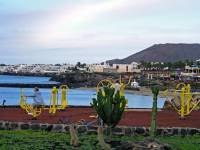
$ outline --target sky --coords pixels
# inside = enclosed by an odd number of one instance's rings
[[[97,63],[116,58],[123,58],[140,51],[154,44],[165,43],[200,43],[200,1],[198,0],[0,0],[0,63],[13,64],[26,63],[30,64],[37,63],[75,63],[79,61],[86,63]]]

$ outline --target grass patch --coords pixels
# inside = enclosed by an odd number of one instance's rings
[[[187,136],[183,137],[179,136],[167,137],[159,137],[159,140],[164,143],[168,143],[170,145],[175,149],[180,150],[200,150],[200,135],[196,135],[192,136]]]
[[[73,149],[80,150],[101,150],[97,143],[97,135],[93,134],[89,135],[83,134],[79,135],[79,138],[81,143],[80,147],[76,148],[71,147],[70,144],[70,135],[65,133],[56,133],[40,131],[33,131],[28,130],[24,131],[0,131],[0,150],[35,150],[33,149],[42,150],[50,150],[54,149],[59,150],[75,150]],[[183,150],[200,150],[200,135],[195,135],[197,136],[192,136],[182,137],[178,136],[170,137],[158,137],[158,139],[162,142],[170,144],[174,149]],[[140,136],[115,136],[114,135],[113,140],[128,141],[140,141],[144,139],[144,137]]]

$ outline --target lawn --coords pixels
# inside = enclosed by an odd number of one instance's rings
[[[98,150],[102,149],[98,146],[97,137],[97,135],[93,134],[88,135],[84,134],[79,135],[80,143],[81,141],[80,147],[76,148],[71,147],[70,144],[70,135],[65,133],[55,133],[40,131],[0,131],[0,150],[36,150],[34,149],[41,150],[69,150],[73,149],[82,150]],[[177,137],[158,137],[158,139],[162,142],[170,144],[174,149],[181,150],[200,150],[200,135],[195,135],[197,136]],[[141,136],[116,136],[115,135],[114,140],[129,141],[137,141],[142,140],[145,138]]]

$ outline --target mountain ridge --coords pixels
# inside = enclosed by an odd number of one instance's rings
[[[181,43],[167,43],[165,44],[155,44],[141,51],[122,59],[115,59],[106,61],[107,63],[112,64],[116,63],[117,64],[129,64],[133,62],[139,62],[143,61],[150,62],[170,62],[181,61],[190,60],[194,61],[198,59],[200,59],[200,44],[198,43],[191,44]]]

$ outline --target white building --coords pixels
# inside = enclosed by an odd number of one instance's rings
[[[5,71],[7,67],[8,66],[0,66],[0,72],[5,72]]]
[[[69,69],[74,67],[75,66],[71,64],[64,64],[60,66],[60,73],[70,72],[71,70]]]
[[[34,67],[31,71],[31,73],[41,73],[43,71],[42,66],[43,65],[38,65]]]
[[[200,67],[196,66],[185,66],[185,70],[186,71],[182,72],[181,73],[182,76],[195,77],[200,77]]]
[[[135,78],[133,82],[131,82],[131,87],[135,88],[139,88],[140,87],[138,82],[136,82]]]
[[[107,68],[111,68],[108,64],[104,63],[105,64],[92,64],[88,65],[89,71],[90,72],[104,72],[104,69]]]
[[[139,66],[138,63],[134,62],[130,63],[132,64],[113,64],[113,68],[117,69],[117,72],[121,73],[130,72],[134,72],[139,73],[142,71],[137,67]]]
[[[50,65],[48,65],[43,68],[43,73],[60,73],[60,66]]]

